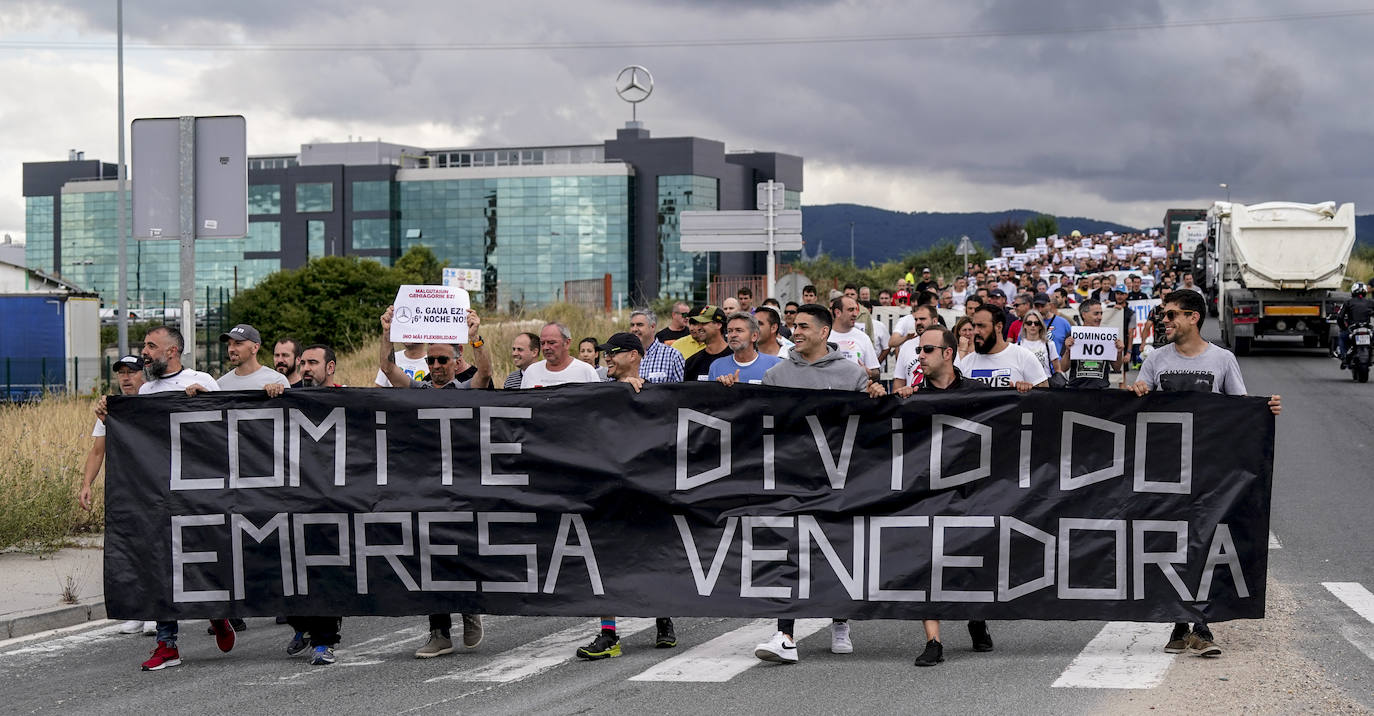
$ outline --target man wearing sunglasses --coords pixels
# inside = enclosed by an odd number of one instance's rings
[[[1163,304],[1162,320],[1169,344],[1150,353],[1142,364],[1137,382],[1129,387],[1139,397],[1153,390],[1210,392],[1231,395],[1245,395],[1246,391],[1237,360],[1232,353],[1201,338],[1200,330],[1205,320],[1206,305],[1202,296],[1194,291],[1179,291],[1169,295]],[[1177,623],[1164,650],[1169,653],[1187,653],[1205,657],[1215,657],[1221,653],[1207,624],[1200,622],[1193,625],[1190,633],[1188,623]],[[1282,412],[1280,395],[1271,395],[1268,405],[1274,416]]]
[[[934,327],[939,327],[937,308],[924,304],[916,307],[909,316],[912,319],[910,333],[898,352],[893,382],[894,392],[904,389],[917,390],[923,385],[923,372],[919,337],[926,331]],[[903,317],[904,322],[908,317]]]
[[[918,340],[907,343],[919,357],[919,369],[924,378],[920,386],[921,392],[936,392],[966,390],[984,390],[988,387],[979,381],[965,378],[953,364],[957,355],[958,340],[954,333],[943,326],[937,324],[929,326],[921,332]],[[927,641],[924,650],[915,660],[915,665],[924,667],[933,666],[944,661],[938,620],[922,620]],[[981,620],[970,620],[968,625],[973,651],[984,652],[993,651],[993,644],[986,622]],[[911,385],[903,385],[894,389],[895,394],[905,398],[915,393],[917,388]]]

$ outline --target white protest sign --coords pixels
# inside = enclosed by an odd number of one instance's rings
[[[1130,344],[1136,344],[1141,343],[1141,330],[1153,308],[1161,303],[1160,299],[1130,300],[1127,305],[1133,314],[1133,324]],[[1142,280],[1142,289],[1144,285]]]
[[[1160,234],[1158,229],[1148,229],[1148,236],[1153,237],[1158,237]]]
[[[1014,247],[1003,247],[1001,251],[1001,256],[1005,258],[1010,258],[1016,253]]]
[[[1167,258],[1167,250],[1163,247],[1153,247],[1151,254],[1154,259],[1163,259]]]
[[[1119,260],[1126,260],[1130,254],[1128,250],[1124,248],[1114,248],[1113,251],[1113,255]]]
[[[467,311],[469,307],[468,291],[455,287],[420,285],[402,285],[398,291],[394,304],[395,309],[390,331],[390,341],[404,343],[442,343],[465,344],[468,340]]]
[[[1053,244],[1054,248],[1061,249],[1066,248],[1067,244],[1065,240],[1059,238],[1055,238]]]
[[[1093,243],[1091,238],[1080,238],[1080,246],[1085,247],[1092,247]]]
[[[1098,326],[1100,327],[1071,326],[1071,335],[1074,341],[1070,349],[1070,360],[1098,360],[1115,361],[1117,357],[1115,342],[1120,338],[1120,330],[1114,327]]]
[[[1107,237],[1111,237],[1115,234],[1111,231],[1105,231],[1104,230],[1103,235]]]
[[[1074,255],[1077,259],[1086,259],[1090,258],[1091,254],[1091,249],[1084,247],[1075,248]]]

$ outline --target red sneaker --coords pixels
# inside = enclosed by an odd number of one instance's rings
[[[234,629],[227,619],[218,619],[216,620],[210,620],[210,626],[214,633],[217,646],[223,652],[230,652],[234,646],[236,638]]]
[[[179,650],[174,646],[169,646],[164,642],[159,641],[150,658],[141,664],[142,671],[154,671],[177,666],[182,663],[179,657]]]

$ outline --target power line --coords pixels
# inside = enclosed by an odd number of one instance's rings
[[[125,44],[125,50],[239,52],[287,52],[300,53],[323,52],[481,52],[504,51],[688,48],[882,43],[911,43],[936,41],[1133,32],[1355,18],[1374,16],[1373,8],[1368,9],[1114,25],[933,32],[896,34],[653,40],[649,41],[596,41],[461,43],[208,43]],[[47,41],[0,41],[0,50],[54,50],[99,51],[111,49],[114,44],[105,42]]]

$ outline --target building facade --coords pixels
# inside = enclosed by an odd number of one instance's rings
[[[246,238],[197,241],[196,289],[233,292],[251,287],[274,271],[299,267],[321,256],[357,256],[390,264],[411,247],[424,244],[451,267],[482,270],[484,303],[501,309],[539,306],[564,299],[564,282],[611,276],[612,292],[628,306],[666,295],[700,301],[713,274],[762,274],[764,257],[757,252],[695,253],[680,250],[677,217],[682,210],[754,209],[756,183],[772,179],[786,183],[788,208],[800,208],[802,158],[778,153],[726,152],[723,143],[694,137],[654,139],[639,125],[629,126],[604,144],[505,148],[426,149],[377,141],[303,145],[299,154],[249,157],[249,232]],[[92,161],[25,163],[26,264],[95,291],[112,305],[116,291],[116,185],[113,165]],[[129,242],[129,301],[134,306],[156,305],[178,294],[177,242],[144,240]]]

